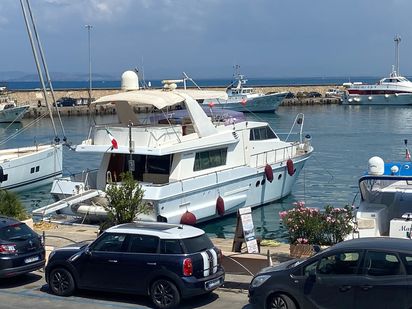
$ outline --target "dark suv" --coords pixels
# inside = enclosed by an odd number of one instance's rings
[[[24,223],[14,219],[2,216],[0,216],[0,278],[3,278],[15,276],[34,271],[44,267],[45,263],[45,250],[40,236],[31,229]]]
[[[157,308],[173,308],[178,306],[180,299],[207,293],[221,286],[224,281],[224,271],[221,265],[221,252],[213,244],[203,230],[185,225],[175,225],[163,223],[145,223],[140,222],[120,225],[108,229],[92,243],[88,245],[83,243],[58,249],[51,253],[46,268],[46,279],[52,293],[63,296],[71,295],[75,288],[124,292],[145,295],[149,295]]]

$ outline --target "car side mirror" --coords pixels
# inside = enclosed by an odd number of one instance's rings
[[[87,246],[85,250],[86,251],[84,251],[87,256],[91,256],[92,255],[92,251],[91,251],[89,246]]]
[[[318,245],[313,245],[313,250],[316,254],[317,253],[321,251],[321,247]]]

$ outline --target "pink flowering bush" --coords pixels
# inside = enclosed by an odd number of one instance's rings
[[[306,207],[304,201],[294,203],[294,208],[287,211],[283,211],[279,213],[281,219],[284,227],[287,229],[289,237],[290,244],[306,244],[331,245],[344,240],[345,236],[349,234],[353,231],[353,226],[352,222],[353,218],[352,206],[347,205],[342,208],[335,208],[329,205],[325,207],[324,211],[321,211],[317,208],[312,208]]]

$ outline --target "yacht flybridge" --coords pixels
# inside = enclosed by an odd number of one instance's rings
[[[225,98],[226,92],[198,90],[177,90],[175,85],[166,83],[164,90],[133,90],[103,97],[92,104],[115,104],[120,123],[114,124],[94,125],[88,138],[75,148],[77,152],[103,154],[101,164],[98,170],[55,180],[51,193],[62,200],[34,211],[33,216],[39,218],[50,216],[56,211],[63,214],[96,216],[105,215],[103,207],[106,186],[111,182],[119,183],[119,176],[122,172],[131,171],[135,179],[139,181],[144,191],[144,199],[154,207],[149,220],[163,221],[171,223],[195,223],[219,217],[235,211],[240,207],[248,206],[253,207],[279,199],[289,194],[300,172],[313,150],[310,144],[310,137],[302,138],[303,114],[298,115],[294,124],[300,131],[300,139],[295,142],[281,141],[266,122],[247,121],[243,119],[235,121],[218,121],[213,117],[208,117],[203,109],[196,100],[211,98]],[[134,111],[136,107],[149,107],[162,111],[166,116],[175,105],[182,106],[186,111],[186,116],[179,121],[173,120],[145,122],[138,118]],[[131,77],[134,72],[128,71],[122,75]],[[126,89],[129,82],[122,82]]]

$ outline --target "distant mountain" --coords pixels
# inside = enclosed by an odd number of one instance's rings
[[[38,74],[18,71],[6,71],[4,72],[0,72],[0,82],[25,82],[38,81],[39,79]],[[82,73],[72,73],[54,72],[50,72],[50,76],[53,81],[89,81],[89,75]],[[117,80],[118,76],[113,75],[115,74],[110,74],[92,73],[92,80],[97,81],[108,81]]]

